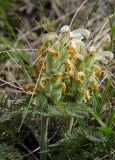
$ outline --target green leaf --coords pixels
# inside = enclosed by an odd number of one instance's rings
[[[105,84],[104,90],[102,95],[100,104],[99,109],[98,113],[99,112],[100,113],[102,108],[104,104],[108,98],[108,92],[110,88],[111,84],[111,83],[110,79],[107,79],[106,86]]]
[[[115,117],[115,112],[114,108],[111,108],[110,111],[109,119],[108,122],[108,126],[111,127],[112,127],[112,125],[114,121]]]
[[[108,127],[97,127],[98,130],[102,132],[108,133],[112,133],[112,131],[113,133],[112,128]]]

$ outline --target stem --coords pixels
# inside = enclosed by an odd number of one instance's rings
[[[73,124],[73,122],[74,118],[72,116],[68,118],[66,128],[66,133],[71,133],[72,128]]]
[[[75,117],[70,116],[69,118],[68,116],[66,127],[65,134],[70,134],[72,129],[74,118]],[[69,147],[66,143],[63,149],[63,153],[61,150],[60,156],[61,160],[65,160],[66,159],[68,155],[67,156],[68,148]]]
[[[47,160],[47,139],[48,125],[48,117],[44,117],[44,115],[41,120],[41,140],[40,153],[41,151],[40,156],[40,160]]]

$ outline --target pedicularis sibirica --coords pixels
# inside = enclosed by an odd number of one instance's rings
[[[34,82],[30,82],[22,87],[27,91],[36,91],[37,106],[43,111],[47,112],[48,105],[58,105],[59,101],[65,100],[64,97],[66,97],[66,101],[70,102],[69,101],[66,96],[68,94],[72,96],[72,102],[86,102],[91,100],[92,93],[96,92],[99,93],[100,91],[101,79],[105,73],[104,68],[113,58],[113,53],[109,51],[104,51],[107,47],[110,41],[110,37],[107,35],[99,41],[95,42],[89,47],[86,42],[90,35],[90,32],[86,29],[78,29],[71,31],[69,26],[64,26],[60,29],[60,33],[58,35],[55,33],[49,33],[44,36],[42,40],[42,45],[39,50],[39,56],[40,56],[36,62],[36,64],[31,73]],[[41,121],[41,131],[40,160],[47,160],[47,144],[48,122],[48,116],[42,116]],[[74,118],[70,115],[67,121],[66,133],[70,133],[73,125]],[[64,159],[64,157],[61,158]]]
[[[69,26],[64,26],[60,29],[60,33],[58,35],[55,33],[49,33],[44,36],[42,42],[42,46],[40,52],[41,56],[38,60],[32,72],[32,76],[36,79],[41,72],[39,81],[36,90],[38,94],[37,100],[40,107],[45,107],[49,103],[48,100],[52,102],[53,104],[57,104],[59,100],[61,100],[62,95],[68,93],[72,93],[75,101],[79,100],[80,101],[90,101],[92,92],[99,92],[100,88],[99,79],[103,76],[104,72],[104,66],[110,62],[113,58],[113,53],[109,51],[104,51],[107,47],[110,41],[110,36],[106,34],[104,38],[88,47],[84,42],[90,36],[90,32],[86,29],[78,29],[71,31]],[[33,81],[28,87],[24,85],[24,89],[32,91],[35,85]]]
[[[100,83],[99,85],[100,80],[104,74],[104,68],[113,58],[113,53],[109,51],[104,51],[107,47],[110,41],[110,37],[107,35],[99,41],[94,43],[89,47],[86,42],[90,35],[90,32],[86,29],[78,29],[71,31],[69,26],[64,26],[60,29],[60,33],[58,35],[55,33],[49,33],[44,36],[42,41],[42,45],[39,51],[39,57],[31,73],[32,78],[33,76],[33,81],[23,86],[26,91],[35,91],[36,93],[37,106],[43,110],[47,112],[48,105],[58,105],[59,101],[65,100],[64,97],[68,94],[72,95],[72,102],[86,102],[91,100],[91,95],[95,92],[100,93]],[[41,149],[40,158],[42,160],[47,160],[47,143],[48,121],[48,116],[42,116],[41,123],[41,140],[40,151]],[[66,133],[70,133],[72,128],[74,118],[70,115],[67,121]],[[69,99],[66,98],[66,101],[69,102]],[[61,159],[64,159],[63,154]],[[67,151],[67,145],[66,148]]]

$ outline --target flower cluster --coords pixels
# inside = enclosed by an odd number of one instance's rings
[[[71,93],[76,101],[79,100],[85,100],[90,101],[92,92],[99,92],[100,87],[98,82],[101,77],[103,76],[103,71],[104,73],[103,67],[110,62],[113,58],[113,53],[109,51],[104,51],[105,47],[106,47],[110,40],[110,37],[107,35],[100,41],[96,43],[89,47],[87,47],[84,41],[90,36],[90,32],[86,29],[77,29],[73,31],[71,31],[69,26],[63,26],[61,29],[59,34],[53,33],[46,34],[43,38],[42,54],[40,59],[38,60],[34,69],[32,72],[33,78],[37,78],[41,70],[42,68],[42,70],[36,91],[40,97],[38,98],[47,103],[47,99],[49,98],[54,102],[52,103],[56,103],[61,99],[62,95],[63,95],[67,93]],[[33,83],[29,86],[31,91],[34,85]],[[45,97],[45,101],[44,99],[43,97]],[[29,90],[29,87],[28,89],[25,90]]]

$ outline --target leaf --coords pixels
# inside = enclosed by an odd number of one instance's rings
[[[110,79],[108,79],[105,86],[101,99],[100,105],[99,108],[99,112],[98,110],[99,114],[101,110],[103,106],[103,105],[106,101],[108,98],[108,92],[111,85],[111,83]]]
[[[112,131],[113,133],[112,128],[108,127],[97,127],[98,130],[102,132],[108,133],[112,133]]]
[[[110,111],[109,119],[108,122],[108,126],[111,127],[112,127],[112,125],[114,121],[115,117],[115,112],[114,108],[111,108]]]

